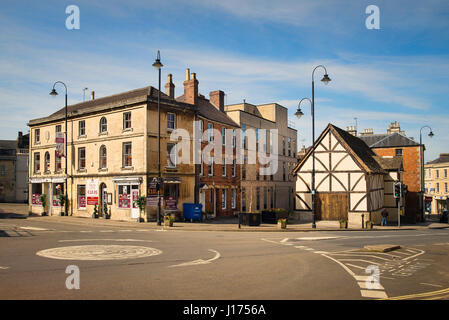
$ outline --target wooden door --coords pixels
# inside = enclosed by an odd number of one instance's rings
[[[316,219],[319,220],[338,220],[342,219],[347,220],[348,218],[348,198],[347,193],[317,193],[315,201]]]

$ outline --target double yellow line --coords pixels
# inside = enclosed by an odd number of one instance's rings
[[[424,293],[407,295],[395,297],[392,297],[384,299],[378,299],[381,300],[400,300],[413,299],[420,300],[418,299],[423,299],[439,295],[449,294],[449,288],[448,288],[440,290]]]

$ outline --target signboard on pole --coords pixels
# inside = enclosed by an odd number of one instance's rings
[[[65,133],[63,132],[57,132],[55,141],[56,143],[56,157],[61,158],[61,157],[65,157]]]
[[[89,179],[87,182],[87,186],[86,190],[87,196],[87,205],[93,205],[97,204],[98,206],[98,193],[99,195],[98,188],[98,179]]]

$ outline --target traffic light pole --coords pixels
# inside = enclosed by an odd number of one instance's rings
[[[401,198],[398,198],[398,202],[397,200],[398,204],[398,229],[400,226],[400,212]]]

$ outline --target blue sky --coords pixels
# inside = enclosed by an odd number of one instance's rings
[[[164,84],[167,73],[173,73],[177,95],[182,94],[186,67],[197,73],[201,93],[207,96],[209,91],[220,89],[226,93],[226,104],[237,103],[243,100],[254,104],[277,102],[289,108],[290,119],[298,131],[298,145],[311,143],[311,122],[309,105],[304,104],[305,117],[295,120],[294,115],[299,99],[311,96],[311,72],[316,65],[325,64],[332,81],[327,87],[318,82],[323,75],[319,69],[316,74],[316,135],[330,122],[342,128],[358,122],[359,130],[372,127],[376,133],[383,133],[390,122],[399,121],[407,135],[419,140],[420,127],[430,125],[436,135],[431,140],[423,129],[427,160],[435,159],[441,152],[449,152],[449,119],[447,115],[449,86],[449,2],[445,0],[412,1],[316,0],[299,0],[277,1],[257,0],[123,1],[108,0],[94,1],[3,1],[0,8],[0,139],[15,139],[19,130],[27,132],[27,120],[48,115],[63,106],[63,96],[53,99],[48,94],[53,83],[59,79],[69,86],[69,103],[82,102],[84,86],[100,97],[149,85],[157,86],[157,74],[152,66],[157,50],[161,51]],[[368,30],[365,26],[367,5],[377,5],[380,10],[380,30]],[[76,4],[80,10],[80,30],[67,30],[65,8]]]

